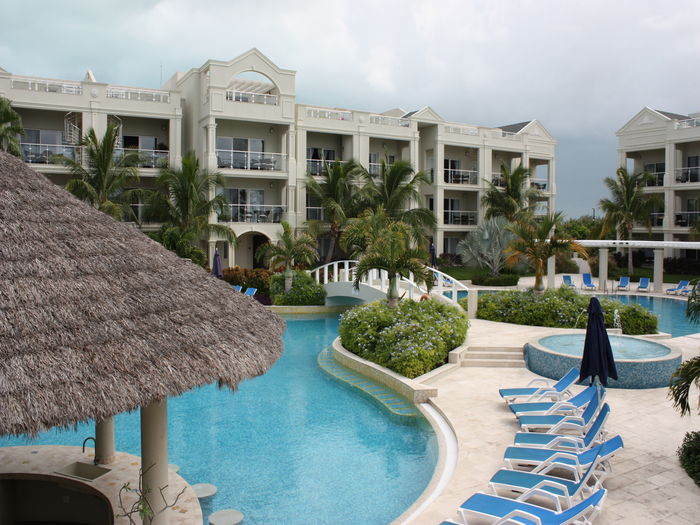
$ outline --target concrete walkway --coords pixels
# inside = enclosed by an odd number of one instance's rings
[[[611,405],[611,413],[606,426],[610,434],[621,434],[626,448],[612,459],[613,471],[604,484],[610,490],[602,513],[597,522],[602,525],[689,524],[700,523],[700,490],[680,467],[676,452],[686,432],[700,429],[700,415],[681,418],[667,397],[667,388],[640,390],[608,389],[606,401]],[[462,368],[432,382],[440,392],[433,404],[451,421],[459,443],[459,456],[457,468],[447,488],[415,523],[435,525],[448,518],[458,521],[457,507],[475,491],[488,491],[488,480],[503,465],[502,458],[505,448],[512,444],[514,434],[519,430],[515,417],[500,399],[498,389],[503,387],[522,386],[537,376],[525,369],[505,368]],[[549,329],[492,323],[485,321],[472,321],[467,343],[475,345],[487,340],[491,344],[521,344]],[[685,360],[700,354],[700,334],[663,341],[681,350]],[[695,403],[698,398],[697,394],[690,394]]]

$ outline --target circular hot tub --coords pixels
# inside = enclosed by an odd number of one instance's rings
[[[681,362],[681,353],[666,345],[633,336],[609,335],[618,374],[618,380],[609,379],[607,387],[618,388],[651,388],[668,387],[672,373],[677,369]],[[573,333],[548,336],[526,344],[524,348],[524,355],[527,368],[537,374],[554,379],[559,379],[571,368],[580,366],[585,337],[584,333]]]

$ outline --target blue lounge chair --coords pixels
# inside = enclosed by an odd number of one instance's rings
[[[600,406],[602,400],[596,393],[586,407],[582,415],[563,415],[559,414],[543,415],[523,415],[519,417],[519,422],[523,431],[533,431],[536,429],[550,433],[560,433],[564,430],[578,433],[580,435],[586,433],[592,424]],[[604,388],[601,392],[604,398]]]
[[[564,275],[563,278],[563,282],[562,286],[564,287],[568,287],[573,289],[577,289],[570,275]]]
[[[574,396],[569,399],[553,402],[515,403],[509,405],[509,408],[519,417],[523,415],[573,414],[580,413],[583,409],[597,394],[597,388],[594,386],[589,386]]]
[[[546,525],[568,525],[576,523],[593,523],[600,512],[602,505],[607,493],[606,489],[600,489],[579,503],[564,511],[559,508],[555,511],[517,499],[511,499],[483,493],[476,493],[460,506],[460,512],[465,523],[469,524],[471,517],[481,520],[490,519],[492,523],[516,523]]]
[[[630,287],[630,277],[628,276],[621,276],[619,282],[617,286],[617,290],[626,290],[628,291]]]
[[[235,291],[240,292],[241,292],[242,288],[242,286],[240,285],[234,285],[233,288]]]
[[[647,277],[641,277],[639,281],[639,283],[637,289],[638,292],[648,292],[649,290],[650,279]]]
[[[684,289],[689,286],[689,281],[685,280],[681,280],[678,284],[677,286],[667,289],[666,289],[665,293],[668,294],[672,294],[676,295]]]
[[[257,291],[257,288],[247,288],[245,292],[244,291],[244,295],[253,297]]]
[[[591,289],[595,290],[597,287],[593,284],[592,279],[592,275],[589,273],[583,273],[582,276],[582,289]]]
[[[693,288],[692,286],[688,286],[678,292],[678,294],[686,296],[690,294],[692,292]]]
[[[500,389],[499,394],[508,404],[518,398],[526,398],[525,401],[538,401],[544,399],[548,399],[559,400],[570,395],[569,389],[578,379],[580,372],[578,368],[574,367],[558,381],[551,386],[548,380],[540,378],[534,379],[525,387],[518,388]],[[530,386],[542,382],[546,384],[540,387]]]
[[[576,436],[569,434],[543,433],[529,432],[519,432],[515,434],[514,445],[532,448],[542,448],[581,452],[601,442],[605,439],[606,433],[604,426],[610,411],[609,405],[605,403],[588,430],[581,436]]]

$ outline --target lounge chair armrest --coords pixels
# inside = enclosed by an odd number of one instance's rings
[[[580,473],[578,459],[575,455],[573,458],[569,455],[565,456],[563,454],[560,458],[568,457],[566,458],[575,460],[577,465],[571,465],[555,461],[556,455],[550,458],[550,462],[544,463],[539,467],[534,468],[532,473],[547,474],[553,469],[565,470],[571,472],[576,482],[580,481]]]
[[[512,518],[523,518],[529,521],[531,521],[537,525],[541,525],[541,521],[539,517],[533,514],[529,513],[524,510],[520,509],[515,509],[506,515],[493,522],[492,521],[493,525],[500,525],[509,523],[513,523]]]
[[[583,442],[582,438],[575,436],[558,436],[551,442],[547,448],[555,448],[555,445],[564,444],[570,445],[580,451],[587,450]]]
[[[582,417],[576,416],[571,415],[562,420],[558,423],[549,429],[547,433],[557,433],[561,428],[565,428],[568,425],[570,425],[575,422],[580,422],[581,424],[580,431],[582,432],[586,429],[584,428],[585,422]]]
[[[524,403],[533,402],[538,402],[544,399],[549,398],[552,393],[559,394],[556,390],[550,387],[543,387],[536,389],[538,390],[533,393],[524,400],[520,402]]]
[[[529,387],[539,383],[541,383],[545,385],[551,386],[552,382],[550,380],[542,378],[536,378],[532,380],[525,387]]]
[[[516,498],[517,501],[521,501],[526,502],[533,496],[537,496],[545,498],[551,500],[554,504],[558,512],[562,512],[561,503],[558,496],[547,491],[535,488],[533,488],[522,494]]]
[[[547,415],[554,415],[558,414],[563,415],[571,415],[571,411],[579,411],[580,408],[567,401],[562,401],[554,404],[544,413]]]

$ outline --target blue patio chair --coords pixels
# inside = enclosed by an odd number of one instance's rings
[[[461,505],[459,510],[465,523],[469,523],[471,518],[482,520],[487,519],[494,523],[524,523],[555,525],[567,525],[575,523],[593,523],[600,512],[602,505],[607,493],[606,489],[600,489],[567,510],[563,510],[558,506],[556,511],[549,509],[517,499],[511,499],[484,493],[476,493]]]
[[[605,403],[596,417],[593,423],[587,431],[581,436],[576,436],[569,434],[543,433],[529,432],[519,432],[515,434],[514,445],[532,448],[542,448],[581,452],[601,442],[606,437],[605,423],[610,412],[609,404]]]
[[[638,292],[647,292],[649,291],[650,279],[647,277],[641,277],[639,281],[639,283],[637,289]]]
[[[692,292],[693,288],[691,285],[688,286],[678,292],[678,294],[686,296],[688,295]]]
[[[232,285],[233,289],[238,292],[241,292],[242,288],[242,286],[240,285]]]
[[[563,275],[563,282],[562,287],[568,287],[573,289],[577,289],[570,275]]]
[[[619,282],[617,286],[617,290],[626,290],[628,291],[630,287],[630,277],[628,276],[621,276]]]
[[[597,287],[593,284],[592,279],[592,275],[589,273],[583,273],[582,276],[582,289],[591,289],[595,290]]]
[[[574,396],[569,399],[551,402],[535,402],[513,403],[508,406],[517,417],[524,415],[572,414],[581,412],[584,408],[597,394],[597,387],[593,386],[589,386]]]
[[[586,433],[592,424],[600,406],[605,391],[602,388],[600,397],[597,392],[590,401],[581,415],[571,414],[527,415],[519,416],[519,420],[522,430],[527,432],[537,430],[549,433],[564,433],[561,431],[574,432],[581,435]]]
[[[666,295],[667,294],[672,294],[676,295],[684,289],[689,286],[689,281],[685,280],[681,280],[678,284],[677,286],[665,290]]]
[[[499,393],[508,404],[518,398],[526,397],[525,401],[539,401],[543,399],[548,399],[559,400],[570,395],[569,389],[578,379],[580,372],[578,368],[575,367],[570,370],[558,381],[552,385],[550,381],[541,378],[533,379],[526,387],[501,389],[500,388]],[[542,382],[546,384],[540,387],[530,386]]]
[[[245,292],[244,291],[244,295],[248,296],[252,296],[251,297],[255,295],[257,291],[257,288],[247,288]]]

